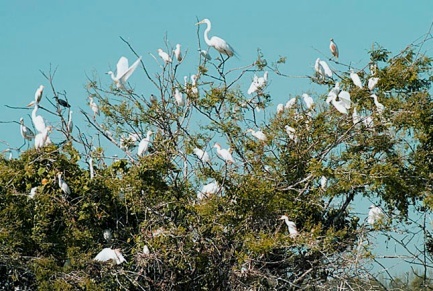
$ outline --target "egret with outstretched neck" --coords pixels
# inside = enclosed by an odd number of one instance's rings
[[[203,20],[197,23],[196,25],[205,24],[208,26],[204,32],[204,35],[205,41],[207,45],[212,47],[218,51],[219,53],[227,55],[228,57],[232,57],[235,53],[234,49],[224,40],[223,39],[216,36],[212,36],[210,39],[208,35],[211,28],[211,23],[209,19],[203,19]]]
[[[115,83],[118,89],[123,88],[128,79],[132,74],[138,66],[141,60],[140,56],[129,68],[128,60],[127,58],[122,56],[119,60],[117,64],[117,68],[116,75],[111,71],[107,72]]]

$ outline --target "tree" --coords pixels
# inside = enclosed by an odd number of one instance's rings
[[[376,44],[370,52],[370,62],[357,71],[364,88],[355,87],[346,65],[332,60],[333,78],[319,68],[307,78],[323,87],[322,92],[312,94],[315,104],[304,103],[308,96],[299,96],[284,109],[277,112],[264,81],[250,95],[240,86],[254,73],[269,71],[275,77],[283,78],[284,57],[270,65],[260,51],[254,64],[241,68],[230,68],[230,59],[207,60],[200,55],[192,80],[178,76],[185,60],[161,63],[161,71],[152,77],[144,63],[134,72],[152,86],[143,93],[128,85],[106,87],[96,78],[88,81],[87,90],[92,104],[99,103],[100,117],[81,110],[93,134],[70,133],[66,116],[68,111],[52,103],[56,111],[48,111],[61,120],[62,142],[23,152],[17,160],[0,159],[1,196],[0,201],[1,238],[0,279],[5,287],[22,286],[43,289],[147,290],[242,289],[269,289],[288,290],[351,286],[356,289],[366,283],[385,288],[363,264],[372,257],[368,236],[379,231],[391,235],[393,225],[408,220],[409,207],[423,205],[423,212],[432,208],[431,189],[432,98],[429,92],[432,76],[431,58],[420,53],[415,44],[394,55]],[[380,202],[387,219],[369,227],[351,208],[359,196]],[[103,263],[92,260],[103,247],[120,248],[126,259],[123,264]],[[216,141],[232,153],[235,163],[227,162],[218,157],[213,147]],[[296,224],[298,235],[290,234],[283,220],[278,219],[284,214]],[[65,195],[57,185],[60,171],[71,189],[71,195]],[[142,155],[137,155],[136,145],[145,138],[151,141]],[[195,155],[195,147],[208,151],[212,159],[208,162]],[[424,251],[422,259],[425,271],[431,267],[431,259]],[[53,73],[45,74],[55,95]],[[35,186],[39,187],[33,199],[25,195]],[[373,78],[379,78],[376,87],[366,85]],[[208,190],[199,190],[209,182],[217,182]],[[267,138],[257,138],[260,129]],[[125,42],[137,56],[131,45]]]

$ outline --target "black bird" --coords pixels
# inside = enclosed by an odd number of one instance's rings
[[[55,98],[59,105],[60,105],[66,108],[70,108],[70,104],[66,101],[62,99],[60,99],[56,96],[55,95],[54,100]]]

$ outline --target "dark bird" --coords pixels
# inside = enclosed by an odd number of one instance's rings
[[[62,99],[60,99],[56,96],[53,98],[56,99],[57,103],[62,106],[66,108],[70,108],[70,104],[66,101]]]

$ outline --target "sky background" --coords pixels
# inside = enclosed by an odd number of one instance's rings
[[[0,6],[1,36],[0,54],[2,67],[0,78],[3,87],[0,102],[0,121],[18,121],[20,117],[30,114],[31,110],[14,110],[4,106],[26,106],[34,97],[34,92],[40,84],[49,85],[39,71],[49,72],[50,64],[58,70],[54,81],[57,91],[65,91],[75,113],[74,123],[79,126],[83,119],[78,112],[79,107],[91,112],[87,105],[87,95],[84,88],[88,77],[97,76],[109,86],[111,78],[103,73],[114,69],[120,56],[126,56],[132,63],[136,58],[119,36],[125,37],[142,57],[150,73],[158,71],[159,67],[150,54],[157,55],[156,49],[166,47],[164,41],[166,37],[171,47],[180,42],[183,50],[187,50],[191,61],[182,67],[182,73],[186,75],[196,73],[197,50],[198,44],[196,22],[204,18],[212,20],[212,29],[210,34],[222,37],[234,47],[240,57],[228,60],[227,67],[240,67],[254,63],[259,47],[269,62],[276,60],[281,56],[287,57],[286,64],[281,68],[284,73],[293,76],[312,74],[316,57],[330,58],[329,39],[333,37],[340,50],[340,61],[356,68],[363,68],[369,61],[368,52],[374,43],[378,43],[393,53],[398,52],[427,32],[433,20],[433,4],[431,0],[408,1],[347,0],[333,1],[229,1],[225,0],[215,1],[111,1],[36,1],[25,0],[21,1],[3,1]],[[307,78],[279,78],[271,73],[269,89],[273,104],[285,103],[289,98],[316,89]],[[9,143],[13,147],[19,147],[22,143],[18,124],[0,124],[1,140]],[[128,80],[133,84],[138,83],[144,75],[137,72]],[[240,80],[246,91],[252,78],[252,74]],[[200,39],[204,49],[203,33],[205,26],[200,29]],[[44,98],[52,96],[47,89]],[[27,115],[26,124],[30,125],[31,120]],[[153,93],[151,88],[144,95]],[[211,55],[216,56],[215,51],[210,50]],[[9,145],[0,146],[1,151]]]

